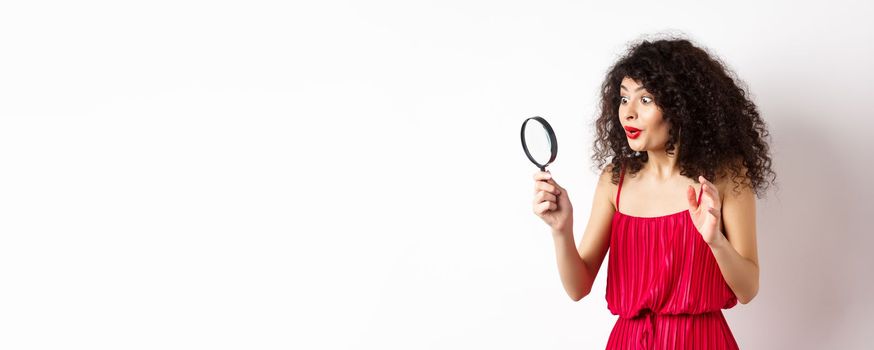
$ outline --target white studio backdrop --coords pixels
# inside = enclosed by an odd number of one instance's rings
[[[606,261],[589,296],[575,304],[562,289],[548,228],[531,210],[534,166],[524,157],[518,137],[523,119],[540,114],[556,129],[560,151],[551,171],[574,203],[576,240],[586,225],[597,174],[590,161],[598,89],[608,68],[631,41],[664,33],[683,35],[718,55],[746,82],[771,131],[778,186],[757,203],[761,288],[753,302],[724,312],[742,349],[866,349],[874,322],[870,215],[872,123],[871,97],[874,5],[867,1],[789,2],[740,2],[402,1],[344,2],[182,1],[115,2],[9,1],[0,6],[0,349],[603,349],[615,319],[604,303]]]

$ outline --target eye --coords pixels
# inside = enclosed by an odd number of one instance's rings
[[[641,98],[643,99],[644,103],[648,103],[647,104],[651,102],[652,102],[652,98],[645,96]]]
[[[627,97],[623,96],[621,96],[620,102],[623,104],[625,104],[627,100]]]

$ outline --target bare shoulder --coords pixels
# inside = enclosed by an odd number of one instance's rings
[[[758,266],[756,222],[756,197],[746,173],[746,168],[741,164],[737,164],[739,173],[730,172],[720,180],[722,189],[719,182],[714,182],[720,192],[723,231],[730,243],[740,255],[748,259]]]
[[[603,183],[612,184],[611,180],[613,168],[613,164],[607,164],[602,171],[600,175],[599,182],[600,183],[605,182]]]
[[[724,196],[730,196],[734,197],[746,195],[752,191],[751,182],[747,175],[747,167],[743,165],[742,161],[737,160],[722,169],[716,179],[712,181],[717,188],[720,194]]]
[[[600,198],[605,199],[611,204],[614,210],[616,209],[616,205],[615,200],[618,188],[618,184],[612,183],[612,178],[613,164],[608,164],[602,171],[599,178],[596,190],[596,196]]]

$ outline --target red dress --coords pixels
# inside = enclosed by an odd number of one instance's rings
[[[688,210],[655,217],[638,217],[626,215],[620,212],[619,202],[624,170],[620,175],[616,201],[617,209],[612,219],[606,292],[608,308],[612,314],[619,316],[608,339],[607,349],[739,349],[721,310],[737,305],[737,298],[725,281],[710,249],[693,223]]]

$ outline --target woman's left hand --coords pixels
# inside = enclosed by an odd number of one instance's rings
[[[702,176],[698,177],[703,192],[700,204],[697,202],[695,189],[690,185],[687,190],[687,197],[690,208],[689,210],[693,223],[702,236],[703,240],[709,245],[713,245],[720,239],[724,237],[721,231],[721,202],[719,193],[716,187],[709,181]]]

